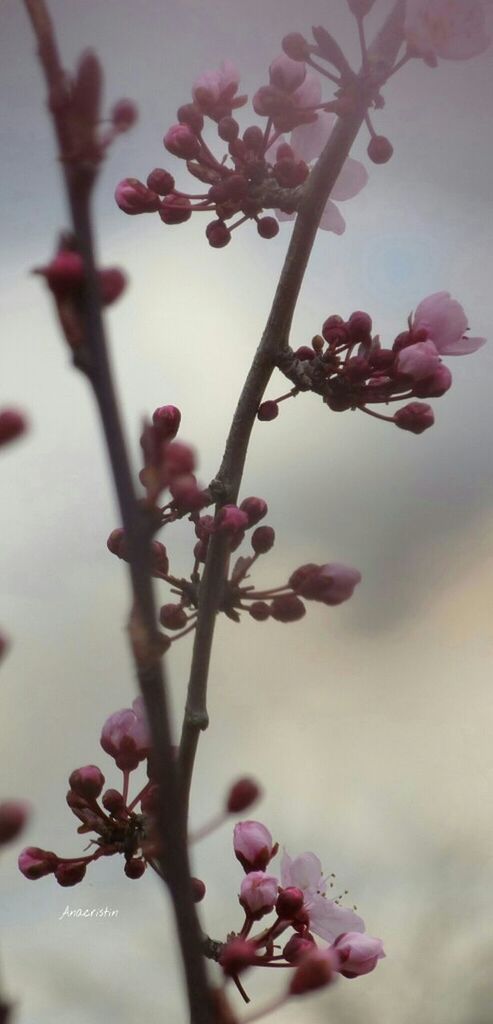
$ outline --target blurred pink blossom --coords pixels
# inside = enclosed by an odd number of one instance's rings
[[[405,35],[408,45],[427,61],[434,64],[437,58],[456,60],[466,59],[479,55],[487,49],[491,41],[486,25],[484,6],[479,0],[407,0],[405,27]]]
[[[451,298],[450,293],[443,291],[432,294],[420,302],[414,314],[413,323],[413,330],[420,328],[426,329],[438,352],[442,355],[462,355],[474,352],[485,344],[486,339],[479,337],[466,337],[465,333],[468,329],[468,322],[464,311],[459,302]]]
[[[333,200],[344,201],[356,196],[368,182],[368,174],[362,163],[349,157],[346,161],[327,201],[320,223],[320,228],[341,235],[345,230],[345,222]],[[328,140],[336,120],[335,114],[321,112],[316,121],[296,127],[291,134],[290,141],[296,160],[302,160],[309,164],[318,159]],[[307,106],[318,102],[316,95],[308,97],[308,90],[313,89],[312,76],[307,75],[304,83],[294,95],[298,96],[305,89],[306,99],[310,99],[311,103],[302,103]],[[294,219],[295,215],[276,211],[277,218],[282,221]],[[314,82],[319,86],[318,79]]]
[[[304,892],[304,907],[309,917],[310,930],[327,941],[334,941],[342,932],[364,932],[364,922],[353,910],[339,906],[335,901],[326,898],[326,881],[322,875],[321,861],[314,853],[306,852],[293,859],[284,851],[281,863],[281,882],[283,887],[295,886]]]
[[[103,750],[115,759],[117,766],[122,770],[134,770],[140,762],[149,755],[151,747],[151,741],[142,698],[138,697],[133,701],[132,708],[122,709],[112,714],[105,722],[102,731],[100,741]]]

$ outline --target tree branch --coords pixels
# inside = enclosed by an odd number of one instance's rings
[[[221,466],[216,478],[224,485],[225,497],[217,505],[236,501],[241,483],[249,441],[258,408],[278,358],[287,347],[292,320],[300,290],[323,210],[363,122],[369,102],[385,75],[391,68],[402,43],[405,1],[398,0],[369,50],[369,66],[374,69],[374,79],[368,79],[366,66],[359,73],[360,95],[355,112],[350,116],[338,120],[322,153],[307,182],[268,320],[239,399],[230,429]],[[212,536],[200,588],[198,616],[180,748],[180,771],[184,797],[188,803],[194,763],[200,732],[208,726],[206,698],[210,660],[216,617],[220,603],[229,554],[227,538],[217,534]]]
[[[192,1024],[212,1024],[213,1017],[202,949],[202,940],[192,896],[185,823],[172,744],[166,692],[166,681],[159,650],[159,636],[151,577],[151,552],[152,530],[136,497],[109,363],[101,309],[100,289],[95,261],[90,215],[90,197],[98,166],[74,158],[73,139],[66,113],[69,95],[66,76],[60,62],[54,31],[44,0],[24,0],[37,40],[48,89],[49,103],[53,116],[77,248],[83,260],[85,276],[81,307],[84,330],[84,358],[79,365],[84,365],[92,385],[101,419],[128,547],[130,573],[134,604],[130,626],[136,673],[146,709],[153,744],[152,767],[159,789],[158,821],[164,849],[160,861],[171,894],[185,970]]]

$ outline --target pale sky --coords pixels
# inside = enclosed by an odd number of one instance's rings
[[[310,394],[286,404],[277,420],[255,428],[242,494],[265,496],[278,540],[255,579],[274,584],[302,562],[342,561],[360,568],[364,579],[352,602],[338,609],[311,607],[301,624],[220,622],[211,676],[211,728],[201,742],[193,818],[197,824],[215,811],[231,779],[246,771],[262,780],[266,795],[256,814],[291,853],[314,850],[348,889],[371,933],[383,937],[388,955],[375,974],[303,1003],[304,1020],[403,1024],[488,1024],[484,966],[491,957],[492,788],[491,599],[493,590],[491,416],[492,344],[473,356],[449,361],[455,386],[435,402],[436,426],[419,438],[356,414],[333,415]],[[48,298],[29,270],[47,259],[66,218],[41,80],[22,3],[6,0],[0,8],[3,280],[0,405],[14,404],[28,412],[33,431],[2,455],[0,626],[13,639],[0,690],[2,795],[28,797],[36,810],[23,840],[3,855],[0,882],[0,966],[7,990],[19,1003],[17,1024],[133,1024],[137,1015],[150,1023],[183,1021],[166,904],[153,877],[132,884],[116,859],[94,865],[81,887],[63,890],[50,878],[29,884],[16,870],[16,854],[23,844],[39,845],[69,856],[82,849],[65,802],[66,778],[75,766],[96,762],[114,786],[118,778],[97,742],[104,717],[135,696],[124,631],[128,593],[124,567],[105,551],[106,536],[118,522],[91,398],[58,336]],[[116,181],[173,163],[160,141],[197,75],[227,56],[237,64],[249,94],[264,82],[285,33],[325,23],[354,56],[354,29],[343,0],[182,1],[52,0],[66,65],[87,45],[96,47],[105,65],[108,105],[124,94],[137,100],[141,118],[133,131],[116,143],[102,173],[97,199],[99,248],[103,264],[125,267],[132,285],[107,318],[126,426],[135,453],[141,416],[170,401],[183,410],[181,437],[197,446],[204,484],[215,474],[238,393],[267,314],[291,227],[285,223],[275,241],[263,242],[247,224],[226,250],[210,251],[200,222],[166,229],[157,218],[126,218],[113,203]],[[474,334],[493,338],[491,308],[492,52],[470,62],[409,66],[385,91],[387,103],[374,122],[395,146],[393,161],[379,168],[365,160],[367,137],[358,139],[353,153],[369,167],[369,183],[356,199],[341,205],[348,227],[342,238],[320,232],[303,288],[292,337],[294,346],[307,342],[329,314],[367,309],[388,344],[423,296],[445,288],[464,304]],[[236,894],[241,878],[226,827],[197,851],[196,870],[209,886],[203,916],[210,933],[219,938],[239,924]],[[180,718],[191,647],[187,640],[169,660],[176,720]],[[165,538],[177,573],[188,572],[191,528],[183,523]],[[117,920],[58,921],[66,906],[115,906]],[[273,994],[271,974],[251,981],[252,995]],[[299,1021],[299,1007],[291,1007],[275,1019]],[[286,389],[280,376],[269,387],[272,398]],[[372,22],[389,6],[378,0]]]

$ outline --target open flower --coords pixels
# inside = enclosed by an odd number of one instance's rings
[[[413,323],[413,331],[423,328],[427,331],[429,339],[433,342],[436,349],[440,355],[461,355],[473,353],[485,344],[486,339],[481,337],[467,337],[465,333],[468,329],[468,322],[463,308],[458,301],[451,298],[450,293],[443,291],[432,294],[420,302],[414,314]]]
[[[368,174],[362,163],[349,157],[346,161],[337,179],[325,206],[319,226],[324,230],[331,231],[339,235],[345,232],[345,222],[334,201],[344,201],[356,196],[368,182]],[[299,125],[293,130],[290,137],[290,144],[294,154],[294,159],[309,164],[317,160],[328,141],[336,120],[335,114],[321,112],[313,123]],[[279,220],[292,220],[296,215],[275,211]],[[305,81],[298,91],[312,89],[311,76],[307,75]],[[314,96],[307,93],[307,98],[314,102]]]
[[[363,933],[365,929],[363,920],[351,909],[342,907],[326,897],[326,881],[322,874],[321,862],[314,853],[306,852],[293,859],[284,851],[281,863],[281,882],[283,887],[294,886],[302,890],[304,897],[304,908],[308,915],[310,931],[331,943],[344,932],[354,932]]]
[[[453,60],[463,60],[479,55],[487,49],[491,41],[486,25],[484,6],[479,0],[407,0],[404,33],[409,47],[431,64],[436,64],[437,58]]]

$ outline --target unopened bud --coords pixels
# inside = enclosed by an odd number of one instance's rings
[[[55,876],[58,883],[63,887],[70,887],[79,883],[84,877],[86,873],[86,862],[80,861],[66,863],[62,862],[58,866],[55,871]]]
[[[393,154],[393,147],[389,140],[384,136],[376,135],[371,138],[367,149],[367,153],[370,159],[376,164],[383,164],[389,161]]]
[[[227,798],[226,805],[227,812],[231,814],[240,813],[246,810],[254,804],[258,799],[261,793],[260,788],[256,782],[249,778],[245,777],[240,779],[232,785]]]
[[[88,765],[73,771],[69,778],[69,785],[74,792],[87,800],[97,799],[102,791],[105,781],[103,774],[97,766],[93,765]]]

